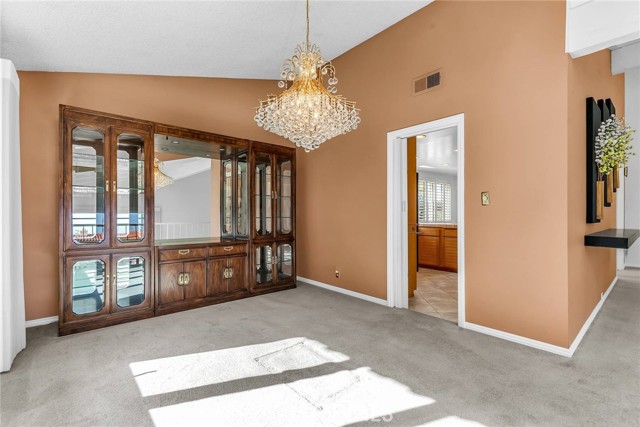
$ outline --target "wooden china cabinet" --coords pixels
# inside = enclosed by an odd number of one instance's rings
[[[152,229],[149,225],[152,197],[151,176],[152,140],[153,126],[147,122],[106,115],[99,115],[66,107],[61,107],[62,173],[60,248],[61,262],[61,283],[59,329],[62,334],[153,316],[154,298],[152,288]]]
[[[60,298],[59,333],[63,335],[202,306],[295,287],[295,149],[192,130],[61,105],[60,110],[61,158],[62,162],[60,213]],[[201,238],[155,240],[154,235],[154,135],[203,143],[220,165],[220,236]]]
[[[294,190],[295,174],[295,158],[291,149],[255,142],[252,146],[251,165],[251,175],[252,201],[251,207],[252,227],[252,242],[251,253],[253,269],[251,281],[254,292],[289,286],[295,282],[295,214],[295,194]]]

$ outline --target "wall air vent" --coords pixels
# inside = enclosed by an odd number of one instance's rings
[[[440,83],[440,72],[436,72],[436,73],[429,75],[426,77],[427,85],[427,89],[429,89],[439,85]]]
[[[413,82],[413,94],[418,95],[434,89],[441,85],[441,74],[440,70],[436,70],[431,72],[417,78]]]

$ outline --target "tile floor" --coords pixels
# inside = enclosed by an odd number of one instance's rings
[[[457,274],[449,272],[429,269],[424,268],[420,268],[417,278],[417,289],[414,293],[414,297],[409,298],[409,309],[425,314],[454,322],[458,321],[457,306]]]

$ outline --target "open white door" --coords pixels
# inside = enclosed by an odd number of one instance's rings
[[[20,153],[19,124],[19,80],[14,66],[11,61],[0,59],[0,97],[2,104],[0,122],[0,371],[4,372],[9,370],[15,357],[26,345],[25,308],[24,301],[21,202]]]

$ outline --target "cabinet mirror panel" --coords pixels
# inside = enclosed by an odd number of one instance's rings
[[[246,153],[238,155],[237,160],[237,179],[236,183],[237,187],[236,191],[237,217],[237,235],[243,237],[248,237],[249,211],[249,204],[248,191],[249,185],[248,162],[248,157]]]
[[[292,219],[292,162],[290,159],[278,157],[277,182],[277,229],[279,234],[290,234],[293,228]]]
[[[71,204],[72,238],[74,243],[87,245],[101,243],[105,238],[105,187],[106,183],[105,168],[105,137],[101,131],[86,127],[75,127],[72,132],[71,173]]]
[[[232,222],[232,163],[226,160],[230,150],[223,146],[210,142],[167,135],[158,134],[154,135],[154,180],[155,194],[154,209],[155,223],[154,228],[155,240],[188,240],[218,237],[229,235],[233,233]],[[221,162],[221,154],[227,156]],[[224,186],[220,184],[225,176]],[[229,179],[228,184],[226,180],[227,174]]]
[[[139,305],[145,301],[145,258],[138,256],[132,256],[119,259],[116,264],[116,302],[119,307],[127,307]]]
[[[144,138],[137,135],[123,133],[117,136],[117,157],[116,168],[117,180],[113,184],[113,190],[117,195],[117,239],[121,242],[135,242],[143,240],[145,236],[145,187],[144,174],[145,166],[144,149],[145,143]]]
[[[255,169],[255,204],[256,208],[255,227],[256,234],[261,236],[270,235],[272,232],[272,173],[271,156],[267,155],[257,154],[255,160],[256,164]]]
[[[222,163],[222,204],[223,202],[222,211],[223,220],[222,225],[222,236],[233,236],[233,162],[230,160],[224,160]]]
[[[271,245],[265,245],[256,247],[255,259],[256,273],[256,284],[263,284],[271,282],[273,279],[273,272],[272,249]]]
[[[97,260],[84,260],[75,262],[71,270],[71,286],[72,308],[73,313],[77,315],[82,315],[99,312],[105,307],[105,279],[107,276],[105,261]]]
[[[293,250],[291,244],[279,244],[277,250],[278,280],[284,280],[289,279],[293,277]]]

